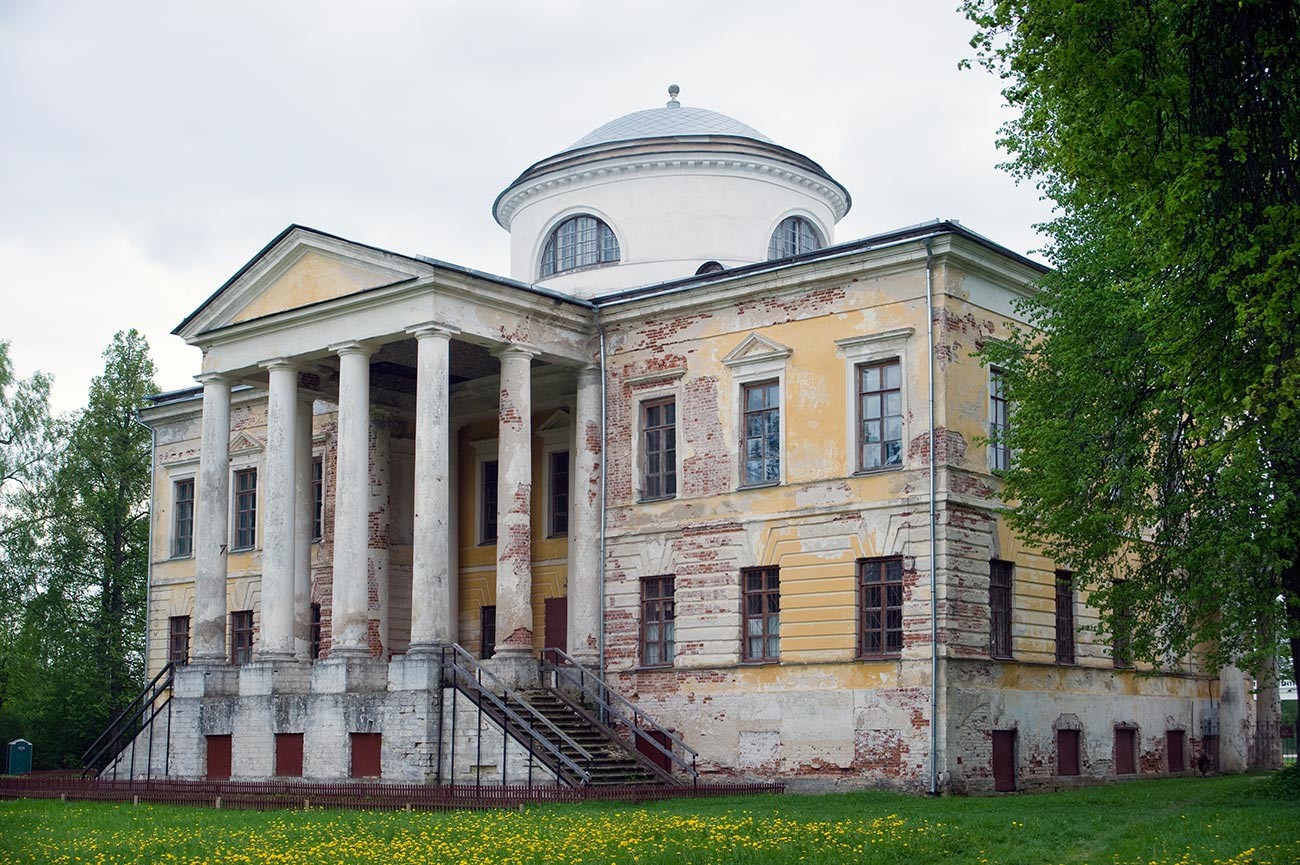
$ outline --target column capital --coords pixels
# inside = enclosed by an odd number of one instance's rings
[[[532,347],[521,344],[508,343],[502,345],[491,351],[492,355],[500,359],[513,358],[524,358],[531,359],[540,355],[540,351]]]
[[[450,338],[461,333],[460,329],[444,323],[435,321],[430,321],[405,328],[405,332],[419,339],[435,336]]]
[[[332,353],[342,356],[349,355],[362,355],[368,357],[374,353],[378,346],[373,343],[354,340],[335,344],[328,346],[327,350]]]
[[[233,385],[237,379],[236,377],[228,373],[216,372],[208,372],[193,376],[194,380],[199,383],[205,385],[212,383],[219,383],[229,385]]]
[[[277,357],[259,363],[259,367],[269,370],[286,369],[288,370],[297,371],[301,369],[301,363],[297,359],[289,357]]]
[[[576,369],[576,376],[579,382],[583,381],[592,382],[599,381],[600,371],[599,365],[591,364],[585,364]]]

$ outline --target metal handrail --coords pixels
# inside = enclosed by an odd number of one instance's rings
[[[161,696],[171,688],[174,680],[174,663],[169,661],[132,701],[119,712],[100,735],[82,754],[83,777],[93,773],[97,776],[103,767],[95,765],[105,753],[120,743],[130,726],[141,719]],[[132,738],[142,732],[160,712],[162,707],[157,707],[147,721],[131,734]],[[166,681],[159,685],[166,676]]]
[[[681,739],[647,715],[636,705],[611,687],[598,675],[583,665],[562,649],[548,648],[542,651],[541,664],[543,672],[550,671],[573,682],[581,693],[591,699],[605,712],[612,715],[630,730],[641,731],[649,729],[661,734],[692,757],[689,763],[670,748],[666,748],[652,736],[642,737],[697,781],[699,773],[695,765],[699,754]],[[630,719],[600,694],[611,696],[633,714]],[[584,682],[589,677],[599,683],[601,693],[593,691]],[[564,660],[564,664],[556,664],[550,657],[558,657]],[[578,674],[577,681],[573,679],[575,670]]]
[[[522,730],[554,755],[585,784],[590,783],[590,773],[575,762],[546,737],[540,734],[491,689],[483,687],[481,677],[487,677],[495,687],[500,688],[504,697],[523,707],[566,744],[576,751],[583,759],[589,762],[593,759],[592,754],[576,742],[505,685],[498,677],[481,665],[460,644],[452,644],[444,648],[443,667],[466,678],[474,688],[478,699],[485,697],[509,720],[518,725]],[[452,650],[453,660],[447,661],[446,650]],[[458,658],[468,663],[468,668],[456,662]]]

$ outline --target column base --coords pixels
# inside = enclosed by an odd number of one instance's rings
[[[311,664],[295,660],[291,657],[284,659],[271,659],[261,658],[239,668],[239,691],[241,696],[268,696],[274,694],[306,694],[309,690],[311,678]]]
[[[480,663],[497,677],[507,687],[513,690],[522,690],[534,687],[539,683],[538,663],[530,650],[519,648],[499,648],[492,658]]]
[[[387,662],[365,655],[356,657],[331,655],[331,658],[311,664],[311,692],[315,694],[326,693],[356,693],[385,691],[388,685]]]

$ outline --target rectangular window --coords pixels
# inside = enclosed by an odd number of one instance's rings
[[[570,455],[568,451],[556,451],[549,454],[548,468],[549,472],[549,537],[567,537],[569,511],[569,469]]]
[[[1056,734],[1057,756],[1057,775],[1064,776],[1080,776],[1080,731],[1069,729],[1057,729]]]
[[[253,636],[253,610],[231,612],[230,614],[231,628],[231,664],[238,666],[252,662]]]
[[[859,656],[866,658],[895,657],[901,653],[903,645],[902,611],[903,605],[903,566],[901,557],[859,559],[858,567],[860,619],[859,626]]]
[[[1168,768],[1171,773],[1180,773],[1186,771],[1185,748],[1185,730],[1168,730],[1166,736]]]
[[[675,657],[674,590],[674,575],[642,578],[642,662],[644,666],[672,666]]]
[[[310,657],[314,660],[320,659],[322,631],[322,613],[321,604],[313,602],[310,606],[310,626],[309,630],[310,652]]]
[[[743,660],[758,662],[771,662],[779,660],[779,567],[771,566],[741,569],[744,639]]]
[[[381,777],[382,733],[350,733],[351,757],[350,777],[355,778]]]
[[[776,380],[743,386],[742,397],[744,406],[742,432],[742,485],[748,486],[778,483],[780,479],[780,428],[779,385]]]
[[[990,653],[993,658],[1012,658],[1012,598],[1013,564],[1007,561],[994,560],[990,561]]]
[[[234,549],[252,549],[256,543],[257,472],[252,468],[235,471],[235,540]]]
[[[482,661],[492,658],[495,653],[496,625],[496,605],[483,605],[480,610],[480,651],[479,656]]]
[[[312,497],[313,507],[312,540],[317,541],[323,539],[323,508],[324,504],[323,489],[323,457],[314,457],[312,464]]]
[[[168,661],[174,664],[183,665],[189,662],[189,638],[190,616],[171,616],[169,620],[169,638]]]
[[[497,541],[498,481],[499,462],[495,460],[481,463],[479,500],[480,508],[480,544],[492,544]]]
[[[863,471],[902,464],[903,415],[902,411],[901,364],[898,360],[857,366],[859,432],[858,437],[858,470]]]
[[[1009,421],[1008,404],[1005,393],[1005,385],[1002,371],[996,368],[990,368],[989,387],[989,462],[991,470],[1002,471],[1011,467],[1010,451],[1006,438],[1009,431]]]
[[[1114,731],[1114,759],[1115,771],[1117,775],[1136,774],[1136,729],[1129,727],[1116,727]]]
[[[671,398],[644,403],[642,407],[642,500],[649,500],[674,497],[676,493],[676,422],[675,399]]]
[[[277,733],[275,737],[275,775],[279,777],[303,777],[303,745],[304,733]]]
[[[1072,664],[1075,660],[1075,635],[1074,602],[1071,572],[1058,569],[1055,573],[1055,612],[1056,662],[1064,664]]]
[[[1114,613],[1112,622],[1114,632],[1112,638],[1112,659],[1114,668],[1133,668],[1131,645],[1132,623],[1131,615],[1122,597],[1124,590],[1123,581],[1117,581],[1114,596]]]
[[[177,481],[174,485],[173,503],[174,507],[174,517],[172,541],[172,557],[188,557],[193,553],[194,498],[194,478]]]

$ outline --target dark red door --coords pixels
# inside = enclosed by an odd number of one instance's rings
[[[1169,772],[1174,773],[1183,772],[1186,768],[1184,742],[1185,744],[1185,733],[1181,730],[1169,730],[1167,734],[1167,749]]]
[[[279,777],[303,777],[303,733],[281,733],[275,735],[275,775]]]
[[[351,741],[351,778],[381,777],[381,749],[382,735],[378,733],[352,733],[350,737]]]
[[[1114,762],[1116,774],[1136,774],[1136,730],[1132,728],[1115,728]]]
[[[567,597],[545,598],[544,617],[544,648],[557,648],[567,652]]]
[[[207,780],[228,780],[231,775],[232,753],[232,735],[210,735],[206,737],[207,761]]]
[[[1015,752],[1016,730],[995,730],[992,734],[992,765],[995,791],[1002,792],[1016,791]]]
[[[668,755],[651,743],[656,742],[665,750],[671,752],[672,748],[671,740],[665,733],[653,730],[649,731],[639,730],[637,734],[637,751],[667,773],[671,771],[671,761]]]

